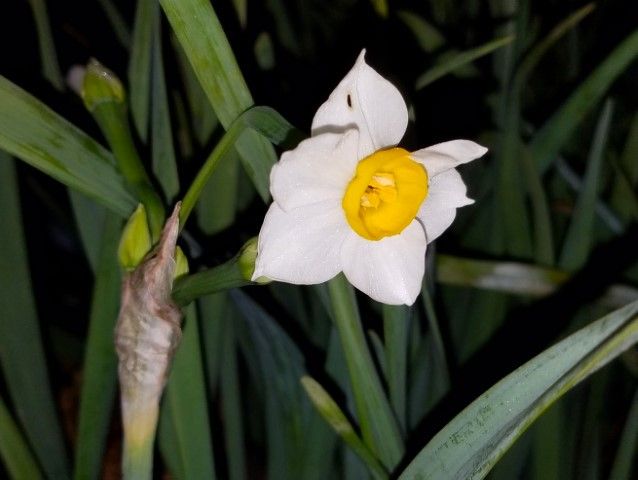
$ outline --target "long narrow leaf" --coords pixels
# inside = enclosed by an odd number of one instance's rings
[[[155,19],[154,32],[154,38],[152,46],[152,66],[151,89],[152,93],[151,106],[152,116],[151,120],[152,136],[152,165],[153,171],[161,186],[165,196],[170,204],[179,191],[179,182],[174,149],[170,115],[163,59],[161,33],[161,22],[158,14]]]
[[[209,427],[209,419],[199,332],[198,320],[195,308],[193,304],[186,308],[185,325],[180,345],[175,356],[171,372],[164,397],[162,408],[170,408],[175,435],[172,442],[179,455],[183,469],[184,478],[204,478],[213,480],[216,478],[211,435]]]
[[[114,403],[117,380],[117,359],[114,348],[113,335],[119,306],[120,284],[120,270],[117,261],[117,251],[121,229],[121,220],[110,214],[103,224],[99,261],[96,271],[96,282],[94,287],[83,371],[83,380],[80,398],[77,445],[75,459],[74,478],[78,480],[99,477]]]
[[[92,139],[30,95],[0,75],[0,148],[16,156],[68,186],[78,190],[121,216],[128,216],[135,207],[136,203],[131,195],[126,191],[122,177],[115,168],[112,155]]]
[[[608,56],[572,94],[550,118],[534,136],[530,145],[531,151],[540,172],[544,173],[554,160],[556,156],[565,143],[572,135],[584,117],[591,108],[595,107],[613,82],[638,56],[638,29],[616,47]]]
[[[638,341],[638,301],[606,316],[573,334],[536,357],[503,379],[465,409],[437,434],[416,457],[401,475],[399,479],[483,479],[501,456],[543,411],[570,389],[615,358]]]
[[[500,48],[512,42],[514,36],[506,36],[508,37],[498,38],[478,47],[459,53],[445,62],[435,66],[430,69],[417,78],[415,88],[419,90],[451,72],[483,56],[487,55]]]
[[[228,129],[233,121],[244,111],[253,105],[253,101],[220,23],[210,3],[205,0],[159,0],[188,58],[222,125]],[[237,147],[246,168],[262,198],[266,202],[269,198],[267,183],[270,170],[276,159],[273,148],[263,139],[253,132],[249,132],[238,141]]]
[[[0,151],[0,177],[4,181],[0,193],[0,204],[3,213],[0,225],[0,318],[0,362],[6,383],[18,417],[33,450],[47,476],[54,478],[68,478],[69,473],[62,432],[57,418],[56,409],[49,381],[47,363],[44,353],[30,277],[25,239],[20,215],[21,211],[13,161]]]
[[[598,194],[598,187],[602,169],[605,149],[610,127],[613,109],[611,101],[607,101],[603,108],[596,129],[587,163],[587,169],[584,181],[565,240],[559,266],[567,270],[575,270],[583,265],[593,245],[595,207]]]
[[[1,397],[0,398],[0,456],[11,478],[18,479],[32,479],[36,480],[42,478],[36,461],[30,451],[26,442],[9,412]]]
[[[156,0],[137,0],[137,5],[131,53],[128,70],[130,106],[134,124],[137,132],[142,140],[146,141],[148,134],[151,93],[151,83],[154,35],[155,26],[159,21],[159,6]]]
[[[38,34],[38,40],[40,53],[40,57],[44,76],[57,90],[64,90],[64,80],[59,65],[52,34],[45,0],[28,0],[33,13]]]

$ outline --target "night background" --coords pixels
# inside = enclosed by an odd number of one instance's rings
[[[470,139],[490,148],[485,157],[459,169],[476,204],[459,210],[454,225],[428,248],[423,294],[412,307],[391,310],[357,292],[358,306],[370,351],[400,427],[405,451],[398,462],[375,474],[318,415],[298,379],[308,374],[323,386],[359,433],[359,422],[345,363],[332,323],[328,290],[322,286],[231,284],[229,289],[215,287],[186,307],[190,357],[178,360],[180,379],[170,378],[162,403],[153,466],[153,478],[345,478],[633,479],[638,475],[638,363],[636,309],[628,312],[624,326],[563,373],[561,379],[587,378],[572,389],[548,385],[549,405],[565,392],[545,413],[530,414],[530,426],[501,458],[492,451],[503,438],[485,439],[464,465],[419,478],[400,475],[431,439],[470,403],[512,371],[580,329],[638,299],[638,9],[633,1],[467,0],[386,1],[382,0],[215,0],[212,4],[255,104],[269,106],[308,137],[312,116],[366,48],[366,62],[400,89],[410,111],[410,122],[401,146],[410,151],[449,140]],[[114,0],[65,1],[9,0],[0,19],[0,75],[6,79],[0,89],[0,413],[0,478],[121,478],[122,432],[112,335],[118,311],[120,274],[115,253],[127,214],[107,213],[108,205],[72,191],[23,157],[33,155],[59,162],[53,133],[50,151],[29,137],[29,120],[11,101],[10,81],[109,150],[109,141],[66,75],[94,58],[118,77],[127,93],[129,119],[133,142],[169,214],[225,132],[190,63],[163,9],[178,0],[138,0],[150,17],[136,16],[137,3]],[[236,150],[228,152],[211,178],[180,240],[192,273],[232,262],[243,244],[258,234],[267,208]],[[404,323],[402,395],[395,398],[387,326],[389,317]],[[158,151],[168,148],[179,176],[168,180],[157,172]],[[11,141],[11,123],[20,125],[22,148]],[[597,362],[607,354],[615,360],[595,373]],[[152,45],[136,45],[144,27]],[[468,473],[485,458],[491,467]],[[277,155],[296,144],[275,145]]]

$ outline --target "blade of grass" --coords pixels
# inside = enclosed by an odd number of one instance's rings
[[[238,116],[215,147],[194,179],[184,197],[180,213],[180,227],[182,228],[200,196],[205,186],[221,160],[234,145],[238,145],[241,136],[250,133],[244,131],[250,128],[262,135],[273,143],[278,144],[289,141],[293,138],[299,138],[299,132],[280,115],[274,110],[268,107],[257,106],[251,108]],[[262,177],[258,179],[259,185],[255,184],[258,189],[269,189],[269,176]]]
[[[605,150],[613,113],[613,104],[608,100],[604,106],[597,124],[587,162],[587,169],[584,181],[563,246],[559,264],[564,270],[572,271],[581,267],[586,260],[593,245],[595,207],[598,194],[598,187],[602,169]]]
[[[386,379],[389,389],[390,402],[400,427],[404,435],[407,433],[406,396],[407,357],[409,334],[412,313],[409,307],[403,306],[397,306],[383,305],[383,321],[386,368]]]
[[[115,35],[122,47],[124,47],[127,51],[130,47],[131,41],[131,33],[128,26],[124,20],[121,14],[114,4],[112,0],[97,0],[104,12],[112,28]]]
[[[61,91],[65,88],[64,79],[60,70],[55,45],[52,34],[45,0],[28,0],[33,13],[37,31],[40,55],[40,59],[42,66],[43,75],[57,90]]]
[[[635,464],[636,452],[638,444],[638,389],[633,398],[618,445],[617,450],[609,477],[609,480],[630,480],[632,471],[632,464]]]
[[[347,364],[358,417],[364,440],[386,468],[391,469],[395,467],[402,457],[404,448],[397,424],[377,373],[364,335],[353,289],[341,273],[328,283],[333,313],[333,320],[338,330]]]
[[[623,224],[616,214],[603,202],[599,199],[596,204],[596,212],[599,217],[613,233],[620,234],[624,231]],[[570,188],[577,192],[582,191],[583,180],[566,162],[562,157],[558,156],[557,158],[556,167],[557,171]]]
[[[13,160],[0,151],[0,176],[3,184],[0,190],[0,204],[3,210],[3,220],[0,224],[0,302],[2,314],[0,318],[0,364],[18,418],[45,475],[52,478],[69,478],[69,471],[62,432],[58,419],[47,371],[47,363],[43,347],[31,283],[25,239],[22,225],[19,196]]]
[[[128,69],[129,91],[131,112],[136,131],[141,139],[146,142],[148,135],[151,93],[151,82],[154,41],[154,27],[159,24],[159,6],[157,0],[137,0],[133,37]]]
[[[465,409],[435,436],[400,475],[399,480],[415,478],[442,480],[456,478],[478,479],[484,477],[503,454],[531,423],[561,396],[590,375],[611,361],[638,341],[638,301],[610,314],[578,331],[539,355],[503,379]]]
[[[316,380],[308,376],[302,376],[301,382],[308,395],[315,407],[326,421],[352,450],[367,466],[373,478],[379,480],[388,478],[388,474],[374,455],[359,437],[351,424],[343,412],[338,405]]]
[[[162,408],[170,408],[175,436],[172,441],[180,456],[183,469],[184,478],[199,478],[216,479],[212,443],[209,427],[209,421],[205,383],[200,344],[198,319],[194,305],[185,308],[185,325],[180,346],[176,353],[165,393],[165,398]]]
[[[449,59],[444,63],[432,67],[417,78],[415,85],[417,91],[459,68],[510,43],[515,39],[512,35],[496,39],[478,47],[461,52]]]
[[[0,456],[10,477],[16,479],[32,479],[36,480],[42,478],[38,465],[18,427],[11,416],[2,398],[0,396]]]
[[[237,324],[238,341],[260,389],[264,392],[268,478],[289,479],[308,478],[318,480],[331,477],[334,436],[330,430],[322,426],[323,421],[312,407],[299,381],[305,373],[304,359],[297,346],[276,322],[261,307],[239,290],[231,290],[230,296],[243,321]]]
[[[92,272],[97,273],[100,254],[100,250],[102,231],[107,214],[106,209],[101,206],[82,194],[73,190],[68,190],[76,227],[78,231],[82,246]]]
[[[121,219],[110,215],[105,219],[101,233],[102,237],[98,267],[95,271],[96,277],[92,300],[88,334],[86,344],[82,386],[80,396],[80,401],[75,459],[74,479],[99,478],[114,403],[117,380],[117,359],[114,348],[113,337],[119,306],[120,284],[120,270],[117,261],[117,251],[121,229]]]
[[[398,10],[396,13],[400,20],[410,29],[417,41],[421,49],[428,53],[434,52],[445,44],[445,37],[430,23],[426,21],[420,16],[410,11],[404,10]]]
[[[30,95],[4,78],[0,76],[0,148],[16,156],[71,188],[78,190],[121,216],[127,216],[134,210],[136,203],[131,195],[126,190],[121,176],[114,167],[113,156],[92,139]]]
[[[222,340],[222,358],[220,384],[222,403],[222,414],[225,421],[224,427],[226,449],[228,456],[228,480],[239,480],[247,478],[246,454],[244,444],[244,432],[238,368],[235,336],[233,324],[234,318],[227,316],[215,320],[223,322],[223,328],[221,334]]]
[[[636,30],[618,45],[595,69],[589,76],[556,111],[544,124],[534,136],[530,144],[531,153],[536,162],[538,171],[543,174],[555,160],[558,153],[574,132],[588,111],[596,105],[616,78],[622,74],[625,70],[638,56],[638,30]]]
[[[200,145],[206,145],[208,142],[212,133],[217,127],[219,122],[210,103],[207,98],[202,86],[199,82],[187,57],[182,47],[177,40],[173,33],[171,37],[173,47],[175,51],[186,95],[186,98],[192,119],[192,124],[196,139]]]
[[[231,226],[235,220],[236,212],[235,204],[238,196],[240,159],[236,149],[230,148],[222,157],[212,176],[202,190],[196,209],[198,224],[206,234],[213,235]]]
[[[152,137],[152,169],[161,186],[168,203],[172,203],[179,190],[179,180],[174,149],[170,114],[168,101],[162,50],[161,23],[158,11],[154,19],[154,38],[152,44],[152,69],[151,86],[152,92],[151,107],[152,115],[151,119]]]
[[[228,129],[239,115],[253,105],[253,101],[220,23],[210,3],[205,0],[160,0],[161,5],[187,56],[222,125]],[[270,170],[276,159],[274,148],[253,132],[249,132],[239,140],[236,147],[239,152],[245,166],[264,202],[269,200],[268,180]]]

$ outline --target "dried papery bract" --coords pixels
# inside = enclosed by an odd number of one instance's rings
[[[182,313],[171,298],[171,294],[176,264],[174,257],[179,227],[179,203],[165,225],[159,244],[149,254],[145,260],[124,278],[122,289],[121,308],[116,328],[115,340],[119,363],[118,369],[121,392],[121,405],[125,438],[123,466],[125,478],[150,478],[152,462],[152,453],[159,408],[159,401],[167,379],[174,352],[180,340]]]

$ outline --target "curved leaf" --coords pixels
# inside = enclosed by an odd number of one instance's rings
[[[458,415],[431,440],[400,476],[399,480],[416,479],[477,479],[484,478],[497,461],[524,431],[552,404],[566,392],[629,348],[638,341],[638,301],[610,314],[578,331],[534,358],[492,387]]]

